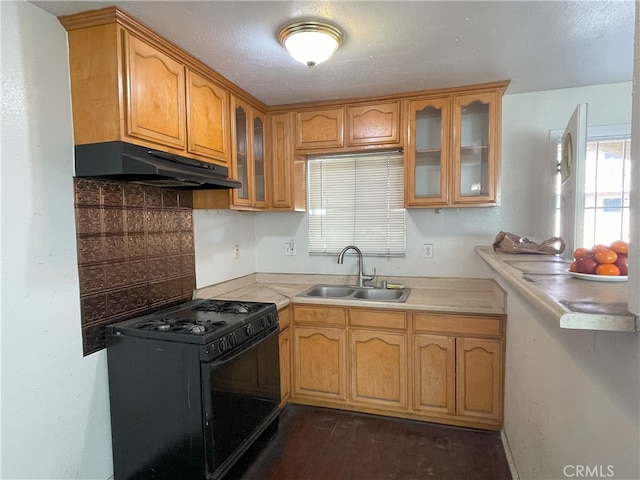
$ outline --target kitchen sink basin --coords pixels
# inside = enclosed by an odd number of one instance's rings
[[[357,291],[354,295],[355,298],[372,300],[385,301],[397,301],[405,294],[404,290],[396,289],[381,289],[376,288],[372,289],[365,289]]]
[[[354,288],[343,286],[317,285],[302,294],[304,296],[331,297],[346,297],[351,295],[355,292]]]
[[[306,298],[307,297],[336,298],[354,300],[374,301],[385,302],[405,302],[410,294],[410,288],[396,289],[389,289],[369,287],[346,286],[340,285],[316,285],[298,295]]]

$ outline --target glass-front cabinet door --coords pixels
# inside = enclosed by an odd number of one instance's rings
[[[264,114],[254,111],[252,115],[253,119],[252,124],[253,163],[254,169],[254,206],[260,208],[267,208],[267,185],[265,160],[265,123],[266,117]]]
[[[409,133],[406,159],[407,165],[405,179],[405,206],[419,206],[444,205],[448,203],[449,154],[450,96],[412,101],[409,102]]]
[[[453,96],[453,140],[452,144],[453,190],[453,203],[460,204],[468,203],[479,204],[489,204],[496,201],[496,178],[498,174],[496,166],[496,158],[498,146],[496,139],[497,120],[495,110],[497,96],[495,92]]]
[[[251,162],[250,141],[251,126],[249,121],[249,117],[250,106],[247,104],[232,96],[232,110],[234,116],[232,126],[232,138],[234,139],[233,152],[233,177],[241,183],[242,187],[232,190],[233,202],[234,206],[249,206],[252,204],[250,179],[253,175]]]

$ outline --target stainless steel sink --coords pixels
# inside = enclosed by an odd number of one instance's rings
[[[317,285],[301,294],[304,296],[325,297],[346,297],[351,295],[355,292],[354,288],[346,286]]]
[[[364,287],[337,285],[316,285],[299,294],[299,296],[306,297],[338,298],[343,299],[371,301],[388,302],[405,302],[410,294],[410,288],[396,289],[388,289],[369,287]]]

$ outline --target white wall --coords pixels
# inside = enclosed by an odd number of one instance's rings
[[[503,103],[502,180],[502,206],[490,208],[442,209],[440,214],[433,209],[409,209],[407,216],[407,254],[405,258],[387,259],[365,258],[365,267],[368,273],[375,267],[380,276],[389,275],[467,277],[487,277],[490,272],[473,252],[473,247],[479,244],[490,245],[500,229],[527,236],[538,242],[551,236],[548,213],[551,190],[549,183],[553,169],[549,156],[549,129],[564,129],[577,103],[589,103],[589,126],[631,123],[631,82],[615,84],[504,96]],[[308,216],[303,213],[257,213],[255,219],[256,241],[256,270],[262,272],[336,273],[356,273],[358,263],[353,259],[337,266],[335,257],[309,256],[307,252]],[[285,257],[283,244],[293,238],[297,246],[297,257]],[[434,259],[422,259],[422,243],[433,243]]]
[[[8,479],[105,479],[112,474],[106,359],[105,351],[83,358],[80,330],[80,314],[73,203],[73,155],[69,81],[66,33],[55,17],[28,3],[2,1],[1,7],[2,63],[2,316],[2,383],[1,396],[2,418],[2,452],[0,477]]]
[[[254,213],[223,210],[194,210],[194,242],[196,254],[196,288],[200,288],[223,281],[246,275],[256,271]],[[235,244],[239,246],[239,258],[235,258],[234,249]]]
[[[506,350],[504,430],[521,479],[554,479],[565,478],[564,471],[575,478],[575,465],[594,467],[603,466],[603,478],[609,477],[607,467],[612,466],[615,479],[640,479],[640,399],[639,350],[638,333],[598,332],[560,329],[539,313],[516,292],[503,285],[508,294],[508,314]]]

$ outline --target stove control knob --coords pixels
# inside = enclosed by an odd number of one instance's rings
[[[224,338],[220,340],[219,345],[219,350],[221,353],[227,350],[227,342]]]
[[[249,324],[248,326],[247,324],[245,331],[247,336],[251,336],[255,333],[253,324]]]
[[[236,345],[237,341],[237,339],[235,333],[231,333],[230,335],[229,333],[228,340],[229,346],[232,347]]]

